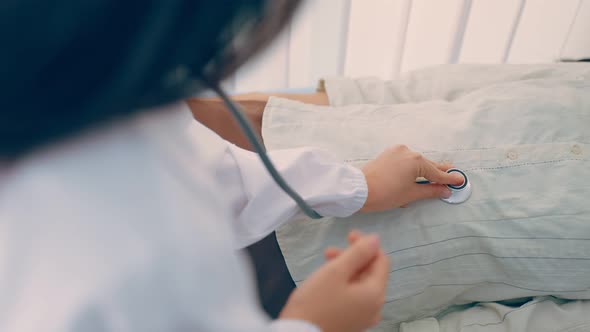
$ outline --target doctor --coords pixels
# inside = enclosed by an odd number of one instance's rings
[[[109,1],[52,1],[24,0],[7,4],[0,9],[1,38],[9,43],[0,56],[2,97],[0,107],[0,331],[216,331],[362,331],[378,321],[390,266],[376,236],[351,232],[349,248],[326,250],[327,263],[292,294],[279,319],[271,322],[256,304],[250,267],[238,249],[255,242],[301,213],[297,205],[274,183],[256,154],[236,147],[192,119],[188,106],[181,100],[225,78],[272,39],[289,18],[298,1],[219,1],[173,0],[145,2]],[[347,165],[314,148],[270,152],[270,157],[278,170],[304,201],[320,215],[344,217],[359,211],[378,211],[398,207],[419,199],[449,196],[445,185],[463,180],[444,172],[451,165],[439,165],[400,145],[387,150],[360,170]],[[415,185],[414,180],[421,175],[440,185]]]

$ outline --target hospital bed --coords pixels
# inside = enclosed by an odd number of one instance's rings
[[[342,219],[300,220],[292,222],[278,230],[278,240],[295,282],[301,283],[323,263],[323,249],[328,246],[345,247],[347,232],[353,229],[380,234],[383,247],[392,263],[382,322],[377,331],[397,330],[401,322],[431,319],[430,331],[450,331],[442,329],[451,309],[456,310],[461,306],[515,299],[534,298],[520,305],[531,305],[547,295],[570,300],[590,299],[590,213],[587,202],[590,191],[590,127],[590,64],[562,64],[558,65],[445,65],[414,71],[395,81],[385,81],[373,78],[330,78],[325,81],[331,106],[316,106],[279,98],[271,98],[264,111],[262,131],[266,146],[271,150],[314,145],[331,152],[339,159],[359,167],[392,144],[405,144],[437,162],[449,161],[468,173],[473,191],[469,200],[459,205],[451,205],[439,200],[416,202],[406,208],[371,214],[361,214]],[[581,321],[564,321],[556,327],[565,328]],[[512,321],[518,316],[528,311],[510,311]],[[507,323],[492,325],[497,329],[508,327]],[[498,321],[488,316],[481,324]],[[589,325],[587,316],[576,317]],[[512,331],[519,331],[514,322],[510,321]],[[406,331],[414,330],[411,325],[406,325]]]
[[[363,1],[317,1],[307,7],[293,23],[288,36],[284,37],[273,50],[231,79],[228,84],[236,91],[288,91],[298,86],[311,86],[302,91],[312,91],[311,83],[322,77],[337,76],[372,76],[387,80],[399,80],[413,70],[444,63],[507,63],[511,64],[532,63],[555,63],[590,58],[590,38],[586,35],[590,28],[590,1],[544,1],[538,0],[497,2],[480,0],[466,1],[375,1],[372,6],[363,5]],[[273,233],[267,238],[249,249],[253,256],[259,279],[263,302],[270,313],[275,316],[290,290],[294,286]],[[542,304],[555,303],[552,298],[538,297],[533,300],[494,308],[506,324],[516,310],[528,310]],[[476,305],[472,301],[455,313],[448,313],[447,317],[479,317],[472,311],[503,304],[487,304]],[[433,325],[444,324],[418,315],[411,318],[417,322],[406,326],[407,330],[433,331]],[[465,330],[483,330],[486,326],[502,328],[502,324],[493,324],[495,316],[485,321],[473,321],[465,325]],[[286,108],[305,110],[304,106],[274,101],[270,106],[275,114],[287,114]],[[251,104],[248,108],[252,118],[260,123],[263,110],[267,105]],[[331,18],[340,28],[333,31],[315,31],[319,23]],[[296,259],[287,257],[296,282],[304,279],[301,266],[297,267]],[[326,238],[319,239],[307,234],[306,246],[327,246]],[[307,144],[340,145],[339,139],[321,141],[316,137]],[[450,84],[444,77],[461,77],[454,71],[446,68],[438,80]],[[216,129],[231,136],[235,129],[225,121]],[[281,246],[285,249],[290,229],[279,230]],[[310,49],[304,46],[330,44],[330,51]],[[281,147],[278,138],[265,134],[265,139],[273,141],[271,148]],[[587,331],[589,326],[572,324],[572,330]],[[378,96],[367,102],[376,103],[384,102]],[[239,144],[243,143],[238,136],[228,137]],[[429,74],[425,74],[414,82],[424,82]],[[581,76],[572,78],[586,83],[587,77]],[[343,94],[343,99],[350,98],[355,93]],[[284,255],[298,257],[298,253],[288,252]],[[563,316],[559,319],[570,321],[575,318]],[[382,330],[398,329],[392,325]],[[370,157],[374,151],[367,151],[366,156]],[[365,93],[359,93],[360,100],[365,97]],[[423,102],[418,98],[409,102]],[[311,52],[306,58],[302,52]],[[365,38],[368,33],[375,38]],[[352,102],[345,100],[341,106]],[[339,60],[327,63],[335,57]],[[569,146],[570,154],[574,146]],[[531,324],[528,329],[536,328]]]

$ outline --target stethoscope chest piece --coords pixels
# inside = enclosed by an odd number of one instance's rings
[[[471,195],[472,190],[471,183],[468,178],[466,174],[461,169],[452,168],[448,170],[447,169],[447,173],[458,173],[463,176],[464,182],[460,185],[457,186],[449,185],[446,186],[451,190],[452,195],[448,198],[441,198],[442,201],[452,204],[459,204],[464,202],[468,200]]]

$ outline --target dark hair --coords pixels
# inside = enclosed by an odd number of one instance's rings
[[[192,95],[209,83],[219,81],[231,73],[275,37],[291,16],[299,0],[144,0],[140,1],[102,0],[4,0],[0,7],[0,40],[3,46],[0,56],[0,158],[15,158],[48,142],[74,134],[85,128]]]

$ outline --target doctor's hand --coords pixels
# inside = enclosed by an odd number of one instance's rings
[[[449,198],[452,192],[445,186],[446,184],[459,185],[463,183],[463,177],[456,173],[445,173],[452,165],[439,164],[427,159],[420,154],[410,150],[406,146],[398,145],[384,151],[375,159],[367,163],[362,169],[368,185],[368,196],[365,204],[360,211],[365,212],[376,212],[404,206],[416,200],[431,198]],[[423,177],[436,184],[415,184],[417,177]]]
[[[292,319],[308,321],[318,326],[322,332],[356,332],[363,331],[377,323],[380,319],[380,313],[385,297],[385,293],[389,269],[389,261],[380,248],[378,237],[374,235],[364,235],[356,233],[354,242],[348,249],[339,251],[337,256],[331,257],[329,261],[307,279],[303,284],[292,293],[280,316],[281,319]]]

